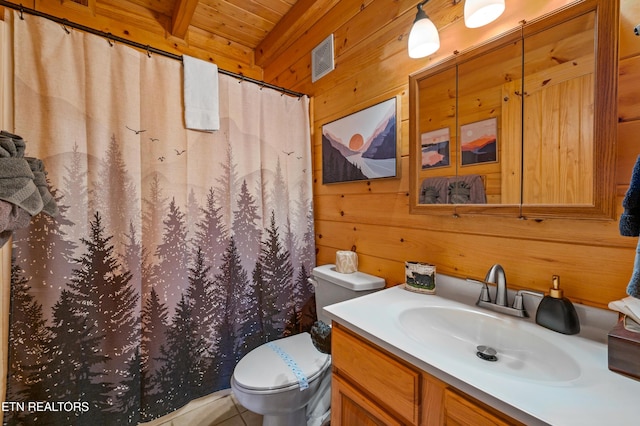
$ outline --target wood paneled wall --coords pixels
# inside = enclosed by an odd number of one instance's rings
[[[462,21],[463,1],[453,6],[446,0],[431,0],[424,9],[440,30],[441,48],[433,57],[420,60],[409,59],[406,48],[408,32],[415,16],[417,0],[342,0],[288,49],[264,68],[265,80],[313,95],[313,133],[316,242],[319,264],[334,262],[336,250],[355,249],[359,256],[360,270],[384,277],[388,286],[404,282],[404,260],[434,262],[439,272],[464,277],[482,278],[493,263],[504,265],[510,288],[525,288],[548,291],[553,273],[560,275],[564,294],[576,302],[605,308],[609,301],[624,297],[626,286],[632,273],[637,239],[619,236],[617,220],[606,221],[546,219],[541,221],[479,216],[434,216],[409,214],[408,141],[408,76],[471,46],[517,26],[519,21],[535,18],[572,2],[568,0],[527,1],[523,0],[508,0],[506,13],[494,23],[479,29],[466,29]],[[400,178],[326,185],[321,184],[321,125],[396,95],[401,96]],[[621,0],[620,28],[619,128],[616,182],[618,199],[618,216],[622,212],[621,201],[627,189],[635,159],[640,153],[640,144],[636,139],[640,131],[640,38],[633,35],[633,27],[640,22],[640,4],[635,0]],[[310,79],[310,51],[330,33],[334,33],[336,69],[313,84]]]

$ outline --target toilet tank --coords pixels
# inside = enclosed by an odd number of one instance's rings
[[[313,282],[315,287],[316,307],[318,319],[330,325],[331,320],[325,315],[322,308],[329,305],[369,294],[385,287],[385,279],[357,271],[353,273],[347,274],[337,272],[334,264],[328,264],[314,268],[312,274]]]

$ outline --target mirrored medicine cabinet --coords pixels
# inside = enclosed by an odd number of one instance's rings
[[[428,214],[483,214],[538,218],[558,217],[567,218],[612,219],[615,212],[614,168],[617,127],[617,74],[618,0],[587,0],[575,3],[516,28],[494,39],[410,76],[410,212]]]

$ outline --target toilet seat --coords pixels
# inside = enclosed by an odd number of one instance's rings
[[[280,354],[266,344],[263,344],[250,352],[241,359],[234,370],[233,377],[235,384],[247,390],[256,391],[279,391],[299,387],[298,378],[292,369],[285,361]],[[310,383],[322,374],[326,369],[330,367],[331,357],[327,354],[319,352],[312,343],[310,334],[306,332],[273,341],[289,358],[293,360]]]

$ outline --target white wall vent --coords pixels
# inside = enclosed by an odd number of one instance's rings
[[[316,81],[330,72],[335,68],[334,61],[334,45],[333,34],[331,34],[312,50],[312,82]]]

